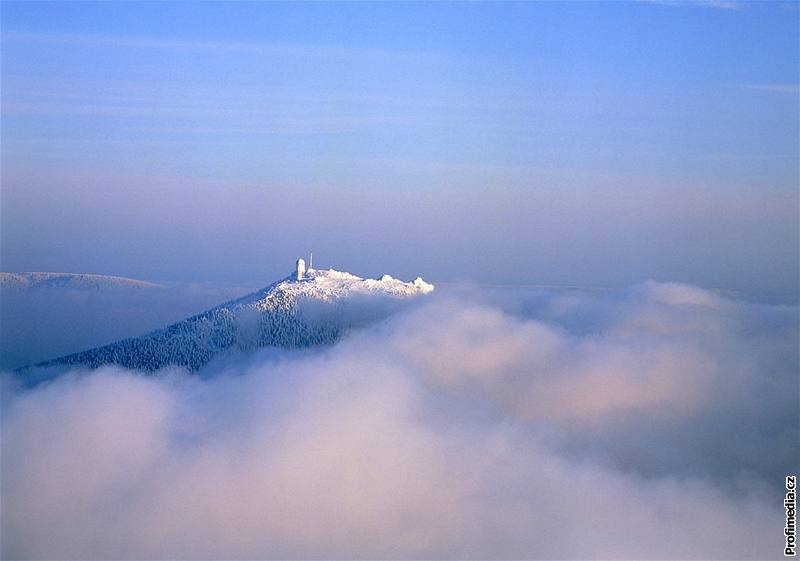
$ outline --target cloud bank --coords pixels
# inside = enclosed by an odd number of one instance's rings
[[[543,291],[480,293],[461,289],[396,314],[387,321],[356,331],[333,347],[314,352],[264,351],[211,364],[199,377],[170,369],[151,377],[109,366],[92,372],[76,370],[49,383],[26,389],[9,375],[2,379],[2,556],[6,558],[772,558],[781,555],[781,476],[796,469],[798,353],[798,307],[754,305],[686,285],[649,283],[621,293]]]

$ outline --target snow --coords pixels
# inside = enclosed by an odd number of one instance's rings
[[[407,283],[384,274],[380,279],[364,279],[352,274],[331,269],[325,270],[307,269],[303,278],[300,282],[290,279],[282,281],[276,286],[276,290],[297,297],[306,297],[324,300],[347,297],[357,294],[383,294],[398,297],[408,297],[431,292],[434,288],[432,284],[427,283],[420,278],[411,283]]]
[[[60,289],[89,290],[95,290],[103,288],[163,288],[163,285],[123,277],[103,275],[48,272],[26,272],[14,273],[0,272],[0,288],[7,289],[56,288]]]
[[[292,348],[331,344],[349,329],[379,320],[406,300],[431,293],[435,287],[419,278],[412,282],[404,282],[387,275],[377,279],[364,279],[350,273],[333,270],[307,269],[299,279],[297,272],[260,290],[148,334],[45,362],[36,366],[83,365],[94,367],[111,364],[151,371],[170,365],[176,365],[198,370],[222,353],[238,350],[246,351],[265,346]]]

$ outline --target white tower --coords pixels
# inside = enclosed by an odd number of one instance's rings
[[[313,252],[310,252],[310,257],[308,269],[310,270],[313,269]]]
[[[306,270],[305,261],[301,258],[299,258],[296,263],[296,280],[303,280]]]

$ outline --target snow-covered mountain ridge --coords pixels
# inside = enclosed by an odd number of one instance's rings
[[[52,288],[82,290],[97,290],[103,288],[162,288],[164,285],[123,277],[106,275],[46,272],[26,272],[14,273],[0,272],[0,288],[7,289],[48,289]]]
[[[295,273],[262,289],[166,327],[138,337],[126,339],[101,347],[69,355],[42,363],[36,366],[82,365],[93,367],[110,364],[151,371],[170,365],[183,366],[196,371],[222,353],[236,350],[244,351],[266,346],[295,348],[334,343],[345,331],[383,319],[410,298],[431,293],[435,287],[419,278],[412,282],[404,282],[385,274],[381,279],[364,279],[349,273],[332,270],[305,269],[304,261],[299,260]]]
[[[434,286],[419,278],[412,282],[404,282],[389,275],[384,275],[379,279],[364,279],[350,273],[337,271],[333,269],[323,270],[310,269],[304,272],[302,279],[297,279],[297,273],[280,281],[276,284],[242,299],[256,298],[256,306],[260,308],[266,304],[268,298],[257,298],[263,293],[279,293],[296,298],[305,297],[326,301],[360,294],[365,295],[372,294],[399,297],[406,297],[428,293],[434,290]]]

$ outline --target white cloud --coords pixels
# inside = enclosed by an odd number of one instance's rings
[[[330,349],[317,352],[263,352],[211,367],[202,377],[169,370],[154,378],[112,367],[69,375],[33,389],[16,388],[6,379],[2,412],[2,554],[13,558],[765,558],[780,550],[780,492],[766,487],[775,472],[791,468],[796,440],[797,308],[746,305],[693,287],[650,283],[622,294],[535,291],[517,294],[443,297],[355,333]]]
[[[693,7],[710,8],[728,10],[739,10],[741,7],[741,3],[733,0],[638,0],[640,1],[672,7]]]
[[[796,94],[800,93],[800,85],[796,84],[748,84],[741,87],[746,89],[763,91],[781,93],[789,93]]]

